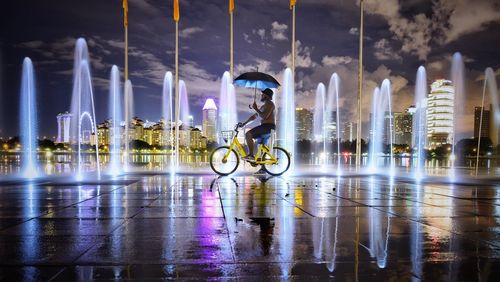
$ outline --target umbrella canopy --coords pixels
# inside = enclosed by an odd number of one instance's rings
[[[262,90],[268,88],[278,88],[280,85],[276,79],[270,75],[260,72],[248,72],[242,74],[235,79],[233,83],[234,85],[246,88],[251,88],[258,89]]]

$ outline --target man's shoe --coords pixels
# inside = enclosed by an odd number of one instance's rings
[[[252,155],[248,155],[242,158],[243,160],[251,163],[255,163],[255,157]]]

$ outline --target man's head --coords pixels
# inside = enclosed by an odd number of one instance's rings
[[[263,102],[267,100],[272,100],[273,92],[271,89],[267,88],[266,89],[262,91],[261,97],[261,101]]]

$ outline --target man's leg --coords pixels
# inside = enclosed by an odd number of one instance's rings
[[[248,131],[245,135],[247,146],[248,144],[248,154],[249,156],[253,156],[254,144],[253,136],[252,135],[251,131]]]

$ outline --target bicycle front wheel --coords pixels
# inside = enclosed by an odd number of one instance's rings
[[[291,160],[290,155],[285,149],[278,147],[273,147],[271,154],[276,158],[278,162],[275,164],[265,164],[264,166],[264,170],[271,175],[276,176],[282,175],[284,173],[289,169]],[[268,156],[264,156],[268,158],[270,157]]]
[[[236,152],[228,147],[230,146],[224,146],[216,148],[211,154],[210,157],[210,165],[213,171],[218,174],[224,176],[231,174],[236,170],[239,164],[239,158]]]

